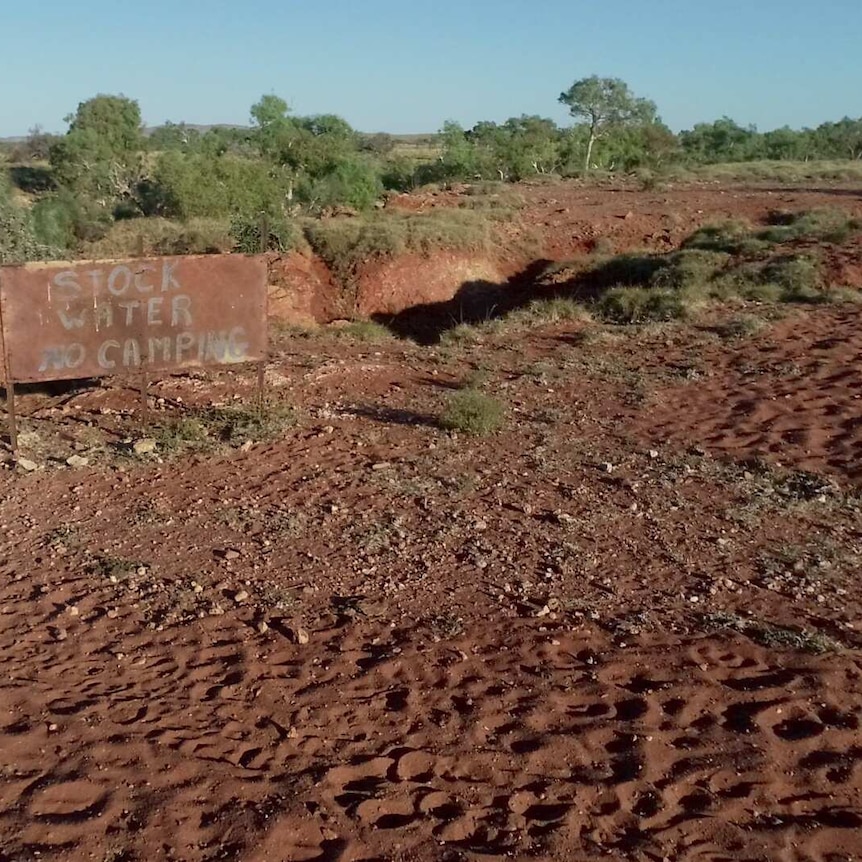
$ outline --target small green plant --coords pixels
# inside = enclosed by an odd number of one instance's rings
[[[839,244],[843,243],[862,228],[862,221],[852,217],[842,210],[823,208],[798,213],[775,211],[769,215],[769,227],[758,234],[758,238],[773,243],[785,243],[803,239],[809,239]]]
[[[705,616],[705,623],[712,629],[728,629],[739,633],[766,647],[795,649],[815,654],[837,651],[841,648],[841,644],[824,634],[807,630],[772,625],[758,620],[748,619],[729,613],[717,613]]]
[[[629,287],[615,287],[605,293],[596,304],[597,313],[608,322],[619,324],[635,324],[684,318],[687,312],[685,299],[678,291],[655,288]]]
[[[366,320],[355,320],[341,326],[336,327],[331,330],[338,338],[364,343],[375,344],[385,343],[394,339],[393,333],[385,326],[374,321]]]
[[[504,418],[504,407],[497,399],[473,389],[465,389],[450,396],[445,410],[441,418],[441,423],[445,429],[473,435],[485,435],[501,429]]]
[[[781,299],[786,302],[817,303],[824,301],[824,280],[819,262],[809,257],[791,255],[775,259],[766,264],[762,272],[762,280],[779,286],[782,292]]]
[[[270,218],[242,216],[237,215],[231,220],[230,235],[235,243],[236,250],[244,253],[255,254],[264,250],[284,252],[303,247],[305,243],[301,228],[294,222],[283,218]],[[266,231],[265,244],[263,235]]]
[[[727,340],[736,340],[752,336],[762,330],[766,324],[762,318],[752,315],[740,315],[729,320],[717,326],[715,330],[720,337]]]
[[[704,291],[712,280],[724,269],[731,256],[724,252],[695,248],[680,250],[667,258],[666,264],[656,271],[651,278],[651,284],[656,287],[691,292]]]
[[[262,410],[251,407],[239,406],[217,407],[191,411],[177,418],[170,418],[156,424],[151,431],[151,435],[156,442],[157,450],[163,454],[179,454],[185,452],[199,452],[211,450],[220,444],[236,445],[249,441],[259,441],[271,439],[296,422],[295,412],[289,406],[279,403],[265,404]]]
[[[142,562],[113,556],[108,554],[97,554],[92,559],[89,567],[91,572],[114,582],[119,582],[127,579],[137,572],[139,568],[147,568]]]
[[[169,454],[191,451],[202,451],[211,447],[212,443],[208,435],[208,430],[204,422],[200,418],[193,416],[183,416],[175,418],[170,418],[155,425],[152,431],[152,437],[156,441],[157,449],[160,453]]]
[[[752,236],[752,228],[748,223],[737,220],[729,220],[724,222],[705,226],[696,231],[682,243],[682,249],[695,249],[739,255],[753,255],[768,248],[768,243]]]

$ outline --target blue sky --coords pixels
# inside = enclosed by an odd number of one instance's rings
[[[563,122],[567,115],[556,99],[574,80],[593,74],[624,78],[637,94],[654,99],[664,120],[675,130],[724,115],[765,129],[788,124],[796,127],[862,113],[862,0],[722,0],[718,3],[699,0],[426,0],[152,0],[45,0],[7,4],[0,19],[0,136],[25,134],[36,123],[53,132],[65,129],[62,119],[81,101],[100,92],[121,93],[139,99],[145,122],[246,123],[250,105],[263,93],[273,92],[286,98],[298,113],[335,112],[363,131],[419,132],[437,130],[447,118],[470,125],[481,119],[502,120],[521,113],[540,114]]]

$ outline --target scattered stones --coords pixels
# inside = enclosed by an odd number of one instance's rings
[[[157,447],[157,443],[155,439],[151,438],[142,438],[134,443],[132,447],[133,451],[136,455],[143,455],[150,454],[156,451]]]
[[[72,455],[65,460],[66,465],[72,468],[82,468],[89,465],[89,459],[79,455]]]

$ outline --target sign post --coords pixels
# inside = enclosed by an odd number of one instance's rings
[[[14,382],[38,382],[120,375],[139,375],[141,406],[146,407],[147,379],[154,372],[175,372],[193,368],[248,363],[263,363],[267,354],[267,269],[264,257],[229,254],[99,261],[27,264],[0,268],[0,327],[13,449],[16,445]]]
[[[3,377],[9,427],[10,445],[13,455],[17,457],[18,446],[14,380],[10,372],[9,360],[4,332],[2,294],[2,278],[0,278],[0,360],[3,366]]]

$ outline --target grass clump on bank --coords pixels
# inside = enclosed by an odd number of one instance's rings
[[[349,218],[306,220],[304,224],[305,236],[313,251],[337,272],[344,273],[362,261],[375,256],[396,256],[410,253],[427,254],[440,249],[486,251],[491,247],[493,238],[490,223],[482,214],[471,210],[439,208],[425,213],[376,212]]]

